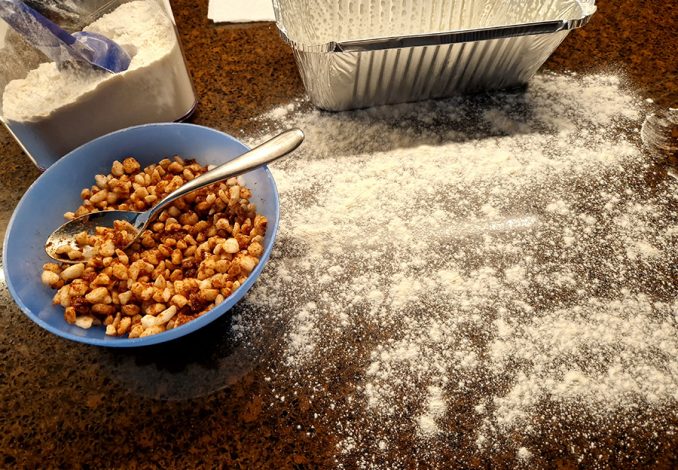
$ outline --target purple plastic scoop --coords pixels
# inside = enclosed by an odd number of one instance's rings
[[[103,35],[84,31],[71,34],[67,32],[35,10],[19,0],[0,0],[0,17],[19,33],[28,39],[33,46],[42,52],[53,61],[60,65],[76,62],[87,63],[97,68],[113,73],[125,71],[129,66],[131,58],[118,44]]]

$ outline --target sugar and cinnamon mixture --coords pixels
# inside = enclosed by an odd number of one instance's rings
[[[271,387],[283,408],[302,395],[314,413],[317,430],[337,437],[337,465],[349,468],[480,465],[500,455],[511,466],[544,466],[542,456],[556,448],[564,460],[590,466],[653,462],[652,455],[673,442],[678,413],[678,182],[662,173],[639,143],[638,129],[650,105],[628,91],[617,76],[537,75],[526,92],[470,97],[336,114],[315,111],[305,102],[297,102],[260,117],[271,132],[298,125],[308,137],[297,153],[272,168],[281,196],[282,219],[275,253],[235,321],[235,333],[269,364]]]

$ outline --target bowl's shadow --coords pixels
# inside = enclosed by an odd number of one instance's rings
[[[99,359],[102,373],[125,388],[131,393],[158,400],[186,400],[209,395],[236,383],[255,368],[257,362],[255,349],[248,348],[237,339],[233,330],[233,315],[238,315],[239,309],[237,305],[230,312],[202,328],[188,335],[169,342],[144,347],[124,349],[103,349]]]

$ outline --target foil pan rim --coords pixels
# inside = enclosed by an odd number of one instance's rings
[[[281,18],[279,1],[274,0],[273,5],[276,18],[276,25],[283,40],[297,51],[323,53],[362,52],[413,47],[431,46],[480,41],[522,36],[548,34],[575,29],[585,26],[597,10],[597,6],[593,5],[585,6],[578,2],[581,8],[581,16],[565,20],[556,20],[526,23],[495,27],[460,30],[452,30],[436,33],[383,37],[377,37],[346,41],[332,41],[321,44],[306,44],[298,42],[289,37]]]

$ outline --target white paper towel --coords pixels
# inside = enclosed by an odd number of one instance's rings
[[[275,17],[271,0],[209,0],[208,11],[208,18],[216,23],[221,22],[227,22],[236,23],[262,21],[275,21]]]

